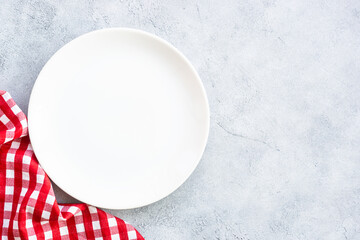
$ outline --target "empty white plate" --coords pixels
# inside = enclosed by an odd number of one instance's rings
[[[130,29],[105,29],[86,34],[72,41],[59,50],[45,65],[37,79],[30,98],[28,114],[30,137],[36,155],[41,165],[52,180],[67,193],[81,201],[104,208],[125,209],[143,206],[164,198],[180,186],[189,176],[198,164],[206,144],[209,128],[209,111],[206,93],[198,75],[187,59],[169,43],[153,35],[142,31]]]

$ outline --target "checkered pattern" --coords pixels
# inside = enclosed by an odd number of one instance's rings
[[[1,239],[106,239],[135,240],[142,240],[143,238],[133,227],[122,220],[94,207],[83,204],[58,204],[55,197],[49,178],[38,163],[32,149],[27,133],[27,122],[24,114],[15,103],[7,92],[0,91],[0,228],[0,233]]]

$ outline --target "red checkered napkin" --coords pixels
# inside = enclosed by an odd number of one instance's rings
[[[51,183],[48,177],[37,161],[32,149],[27,133],[27,121],[25,115],[15,103],[9,94],[4,91],[0,91],[0,227],[0,236],[4,239],[105,239],[138,240],[144,239],[133,227],[122,220],[94,207],[83,204],[57,204]]]

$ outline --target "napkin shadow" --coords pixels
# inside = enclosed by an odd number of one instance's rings
[[[83,203],[78,200],[74,198],[65,192],[60,188],[52,181],[51,181],[55,195],[56,199],[58,203],[68,204],[69,203]]]

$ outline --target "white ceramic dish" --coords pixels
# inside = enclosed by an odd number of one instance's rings
[[[66,192],[79,200],[99,207],[117,209],[127,209],[143,206],[162,199],[180,186],[190,175],[198,164],[206,144],[209,128],[209,111],[206,93],[198,75],[187,59],[169,43],[153,35],[139,30],[116,28],[96,31],[80,36],[63,47],[49,60],[40,73],[32,91],[29,105],[28,116],[30,137],[36,155],[41,165],[53,181]]]

